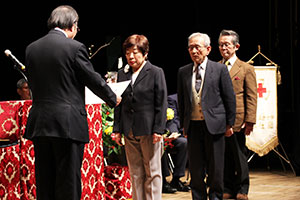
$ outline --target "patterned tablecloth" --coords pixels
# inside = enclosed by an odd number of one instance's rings
[[[36,199],[35,173],[34,166],[34,150],[32,142],[22,137],[25,129],[28,115],[31,105],[31,101],[6,101],[4,102],[0,102],[0,137],[1,141],[5,140],[9,140],[11,145],[1,146],[0,151],[0,199],[12,199],[10,200],[25,199]],[[87,117],[89,126],[90,142],[85,146],[83,163],[82,166],[82,199],[87,200],[105,199],[104,165],[103,158],[102,132],[101,109],[101,104],[88,104],[86,107],[88,115]]]
[[[105,192],[106,200],[116,200],[114,199],[123,200],[130,199],[132,196],[132,191],[129,170],[127,166],[115,165],[109,165],[111,166],[106,166],[104,167],[105,185],[106,190]]]

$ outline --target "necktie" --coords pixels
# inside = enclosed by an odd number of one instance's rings
[[[200,89],[202,80],[201,74],[200,71],[201,67],[199,64],[198,68],[197,66],[195,71],[196,73],[195,88],[197,92],[198,93]]]
[[[230,65],[230,62],[227,60],[225,63],[225,64],[228,68],[228,65]]]
[[[227,68],[229,72],[231,68],[232,67],[230,62],[227,60],[227,62],[226,60],[224,64],[228,67]]]

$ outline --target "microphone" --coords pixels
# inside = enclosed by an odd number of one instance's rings
[[[8,58],[9,57],[15,64],[16,65],[18,66],[22,69],[20,70],[25,70],[25,65],[24,65],[12,54],[10,50],[6,49],[8,50],[5,50],[4,52]]]

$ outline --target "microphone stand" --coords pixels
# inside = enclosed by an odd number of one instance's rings
[[[28,80],[26,76],[20,68],[19,69],[15,63],[14,65],[14,69],[21,73],[21,74],[26,81],[28,82]]]

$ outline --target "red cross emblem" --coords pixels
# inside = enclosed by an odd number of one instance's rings
[[[262,83],[258,83],[257,94],[258,92],[259,98],[262,98],[263,97],[263,93],[266,93],[266,88],[263,88],[263,84]]]

